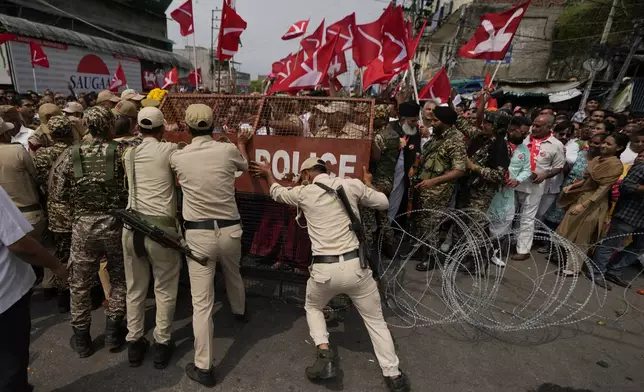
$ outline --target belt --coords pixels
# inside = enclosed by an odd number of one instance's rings
[[[355,250],[348,252],[341,255],[323,255],[313,256],[313,263],[336,263],[340,262],[340,256],[342,256],[343,260],[347,260],[354,259],[359,257],[359,250]]]
[[[165,227],[169,227],[176,228],[176,219],[171,217],[165,216],[154,216],[137,213],[140,217],[149,223],[156,226]]]
[[[19,210],[23,213],[38,211],[39,211],[42,209],[40,205],[38,204],[36,204],[34,205],[27,206],[23,207],[18,207]]]
[[[183,226],[187,230],[213,230],[216,228],[224,228],[236,225],[242,222],[238,219],[236,220],[220,220],[198,221],[185,221]]]

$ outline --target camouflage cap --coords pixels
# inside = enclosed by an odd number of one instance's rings
[[[50,133],[53,138],[65,138],[71,136],[72,130],[72,123],[67,116],[61,115],[56,115],[58,116],[51,117],[47,124]]]
[[[375,105],[375,118],[389,118],[390,114],[390,108],[388,104],[377,104],[379,105]]]
[[[115,116],[111,110],[101,106],[95,106],[86,110],[84,117],[87,127],[92,133],[97,135],[104,134],[114,126],[116,120]]]

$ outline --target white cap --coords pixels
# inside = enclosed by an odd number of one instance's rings
[[[153,129],[164,125],[164,117],[162,112],[158,108],[154,107],[145,107],[138,112],[137,122],[140,128],[145,129]]]

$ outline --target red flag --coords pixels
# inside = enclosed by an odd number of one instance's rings
[[[492,79],[492,77],[488,70],[485,75],[484,78],[484,87],[491,88],[493,88]]]
[[[378,57],[370,63],[363,73],[363,91],[375,84],[382,83],[386,83],[390,81],[397,73],[388,73],[384,71],[382,58]]]
[[[30,42],[30,48],[32,68],[36,65],[45,68],[50,68],[49,62],[47,56],[43,50],[41,46],[33,42]]]
[[[305,34],[309,24],[309,20],[303,20],[297,22],[290,26],[287,32],[282,36],[282,40],[289,40],[297,38]]]
[[[120,87],[126,86],[127,82],[122,66],[120,62],[118,62],[118,65],[114,75],[110,83],[109,90],[114,92],[118,91]]]
[[[407,49],[409,53],[409,58],[412,59],[414,58],[416,50],[417,50],[420,40],[425,29],[427,22],[425,18],[423,25],[415,38],[411,38],[412,33],[410,29],[409,34],[410,39],[408,41],[407,45]]]
[[[346,60],[345,52],[341,52],[335,54],[332,58],[331,62],[327,71],[327,75],[336,77],[347,72],[348,68]]]
[[[530,0],[504,12],[496,14],[494,13],[486,13],[481,18],[481,23],[470,40],[459,49],[459,56],[462,57],[489,60],[502,60],[504,58],[518,27],[530,4]]]
[[[224,1],[222,15],[222,19],[220,27],[217,51],[217,58],[221,61],[227,60],[233,57],[237,52],[239,48],[239,40],[242,33],[247,27],[247,23]]]
[[[202,83],[202,79],[201,68],[199,68],[189,73],[188,78],[190,84],[196,86],[197,86]]]
[[[327,73],[333,55],[339,45],[339,38],[337,37],[328,41],[307,60],[297,65],[295,69],[284,79],[280,82],[274,84],[268,94],[284,91],[296,91],[304,89],[310,89],[314,88],[322,82]]]
[[[445,67],[443,67],[419,93],[419,99],[432,99],[436,101],[440,104],[443,104],[448,102],[451,92],[451,86]]]
[[[388,17],[383,26],[383,47],[382,51],[383,61],[383,67],[386,72],[391,72],[397,68],[400,68],[407,64],[410,58],[408,50],[407,33],[406,35],[402,7],[399,6],[395,9],[390,17]]]
[[[301,40],[300,45],[309,59],[313,54],[313,53],[321,47],[323,41],[324,35],[324,28],[325,20],[323,19],[321,23],[318,27],[313,33]]]
[[[173,68],[173,69],[166,73],[164,77],[164,84],[162,88],[162,89],[166,89],[175,85],[178,84],[178,72],[177,68]]]
[[[193,11],[192,0],[189,0],[170,13],[171,18],[178,22],[180,26],[180,34],[185,37],[194,33],[194,24]]]
[[[296,67],[297,66],[296,61],[301,64],[304,60],[303,59],[304,55],[302,51],[300,51],[299,54],[290,54],[285,58],[273,64],[274,68],[273,69],[278,71],[273,71],[276,76],[276,82],[279,82],[284,79],[287,78]]]
[[[353,47],[353,32],[355,24],[355,13],[352,13],[341,20],[329,26],[326,30],[326,34],[327,42],[331,40],[333,37],[338,36],[339,38],[339,45],[337,49],[339,51],[345,51]]]

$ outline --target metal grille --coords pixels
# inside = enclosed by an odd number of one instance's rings
[[[243,96],[199,94],[167,94],[161,106],[168,126],[164,137],[167,141],[189,143],[190,138],[184,118],[187,107],[191,104],[202,103],[212,108],[214,117],[213,139],[225,138],[233,141],[239,129],[251,129],[255,131],[248,148],[250,159],[255,161],[264,158],[271,162],[275,176],[283,185],[293,186],[301,165],[307,157],[314,155],[326,161],[331,173],[340,176],[362,178],[362,167],[369,164],[371,139],[373,135],[374,100],[366,99],[304,97],[247,95]],[[296,208],[273,202],[267,194],[266,182],[251,178],[248,174],[242,174],[236,181],[237,202],[244,226],[242,266],[246,276],[268,277],[283,281],[302,282],[307,277],[311,254],[310,245],[304,217],[296,221]]]

